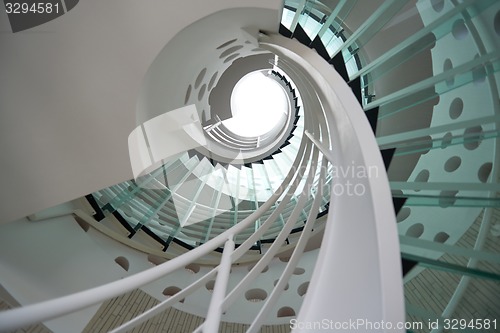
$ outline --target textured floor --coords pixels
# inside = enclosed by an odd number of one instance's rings
[[[405,284],[405,294],[406,302],[426,311],[441,315],[460,281],[461,275],[457,274],[427,269],[409,282]],[[478,278],[472,278],[469,285],[452,317],[456,319],[464,319],[468,322],[478,319],[484,319],[497,320],[497,329],[491,328],[487,330],[470,330],[477,332],[500,332],[500,281]],[[472,249],[474,245],[479,229],[483,214],[481,213],[466,234],[457,242],[455,246]],[[482,251],[500,255],[500,243],[499,238],[489,234]],[[414,329],[413,333],[426,333],[431,331],[426,324],[430,319],[409,314],[407,321],[424,323],[423,329]],[[463,257],[445,255],[439,260],[467,267],[467,259]],[[486,271],[500,274],[500,265],[481,262],[477,268]],[[500,223],[500,209],[495,209],[492,223]],[[445,330],[443,332],[453,332]]]
[[[32,325],[25,328],[16,330],[17,331],[13,331],[10,333],[52,333],[51,331],[44,326],[40,324],[36,324],[38,325]],[[11,308],[7,303],[1,300],[0,301],[0,311],[2,311],[7,310]]]
[[[107,332],[146,310],[159,303],[158,301],[140,290],[135,290],[121,296],[103,303],[99,310],[84,330],[85,333],[90,333]],[[192,332],[203,322],[203,318],[180,311],[173,308],[170,308],[161,314],[140,325],[130,332],[137,333],[143,332],[152,333],[166,332],[171,333],[183,333]],[[219,333],[244,333],[248,325],[229,323],[221,323]],[[262,328],[261,333],[286,333],[290,332],[289,325],[280,325],[278,326],[267,326]]]

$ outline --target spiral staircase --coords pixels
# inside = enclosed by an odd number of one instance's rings
[[[500,3],[494,0],[328,1],[285,0],[281,9],[281,22],[272,30],[243,26],[232,38],[214,36],[210,45],[215,56],[192,70],[196,74],[178,78],[175,101],[155,87],[169,69],[159,69],[175,58],[175,46],[215,21],[231,24],[231,17],[250,15],[245,9],[230,9],[193,23],[168,43],[147,71],[139,98],[138,127],[148,143],[144,151],[129,143],[131,159],[151,153],[151,158],[134,178],[86,195],[71,213],[82,228],[98,230],[112,240],[147,255],[154,267],[84,291],[0,313],[0,331],[8,331],[68,314],[136,289],[150,290],[146,286],[156,280],[173,283],[187,270],[195,276],[181,283],[182,288],[166,288],[159,303],[135,318],[128,318],[108,329],[121,333],[138,327],[172,307],[206,318],[193,332],[218,332],[223,322],[245,323],[245,332],[277,331],[292,319],[305,325],[293,327],[294,332],[309,331],[304,323],[320,323],[325,319],[341,325],[357,319],[394,325],[390,327],[358,326],[359,331],[437,332],[453,330],[445,326],[446,319],[458,318],[457,331],[475,331],[479,319],[485,332],[498,330],[500,279],[497,211],[498,200],[497,123],[499,119]],[[263,135],[249,137],[236,134],[223,124],[231,115],[228,99],[233,85],[243,76],[257,71],[280,86],[288,106],[278,125]],[[175,153],[154,156],[154,136],[145,123],[161,114],[154,105],[166,105],[168,110],[194,107],[204,142]],[[308,282],[299,287],[300,298],[288,296],[295,275],[303,275],[305,266]],[[470,292],[491,296],[469,303]],[[129,262],[123,257],[115,262],[128,272]],[[276,279],[272,288],[263,286],[271,273]],[[394,327],[403,323],[423,323],[423,327],[411,326]],[[430,322],[438,320],[442,325],[430,328]]]

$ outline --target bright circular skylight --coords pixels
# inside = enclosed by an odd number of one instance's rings
[[[286,117],[288,110],[288,99],[282,87],[273,79],[266,76],[262,71],[250,73],[241,78],[235,86],[231,96],[231,108],[233,117],[222,122],[231,132],[237,135],[245,137],[255,137],[260,136],[270,131],[275,127],[281,124]]]

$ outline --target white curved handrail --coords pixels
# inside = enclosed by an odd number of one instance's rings
[[[8,331],[31,324],[48,320],[70,313],[101,302],[110,298],[115,297],[153,281],[181,268],[207,254],[224,244],[230,235],[236,235],[249,227],[276,203],[286,189],[292,196],[296,186],[300,181],[299,177],[295,174],[296,168],[302,169],[310,160],[302,155],[308,156],[311,152],[311,145],[302,142],[294,162],[295,167],[291,168],[281,185],[266,202],[259,207],[256,211],[239,223],[200,246],[163,264],[120,280],[69,295],[10,310],[0,312],[0,332]],[[242,250],[251,246],[250,242],[245,242],[235,254],[242,255]],[[295,176],[294,186],[287,186]],[[276,215],[271,215],[268,219],[272,217],[276,218]]]
[[[364,179],[357,179],[366,190],[366,195],[357,197],[339,195],[332,190],[332,205],[324,238],[309,289],[297,320],[313,322],[325,319],[341,322],[358,318],[373,321],[397,323],[404,321],[404,309],[398,240],[387,178],[376,142],[363,112],[349,88],[324,60],[311,50],[295,42],[273,34],[263,45],[279,54],[283,55],[290,71],[288,75],[300,85],[310,84],[313,89],[305,91],[304,103],[310,102],[314,106],[306,118],[311,141],[303,140],[294,163],[295,167],[311,163],[308,177],[296,208],[276,240],[281,241],[287,236],[301,212],[312,183],[318,151],[312,144],[327,141],[325,146],[328,150],[331,142],[335,147],[334,151],[323,151],[336,168],[347,168],[357,165],[367,168],[372,165],[379,169],[377,176]],[[117,281],[74,294],[0,313],[0,331],[5,331],[64,315],[119,295],[153,281],[187,265],[225,243],[230,238],[248,228],[280,199],[287,189],[293,196],[294,186],[288,187],[293,178],[296,186],[300,181],[300,176],[295,174],[296,169],[292,168],[279,188],[259,209],[239,223],[202,245],[161,265]],[[159,306],[134,319],[116,331],[132,327],[193,291],[220,269],[216,268]],[[304,246],[320,200],[317,196],[312,207],[304,234],[300,239],[293,258],[285,268],[283,279],[287,278]],[[277,242],[248,274],[243,284],[249,283],[271,258],[279,247]],[[219,314],[230,303],[241,288],[237,287],[223,299],[219,300],[214,311]],[[230,252],[225,257],[227,269],[227,260],[234,261],[253,240],[252,236],[240,248]],[[257,331],[266,313],[261,312],[251,325],[250,332]],[[266,306],[270,306],[279,294],[284,282],[280,282],[275,288]],[[347,174],[339,177],[336,183],[356,180],[354,175]],[[265,222],[254,236],[271,225]],[[276,218],[279,210],[267,218]],[[282,202],[278,207],[284,207],[287,202]]]
[[[302,191],[301,204],[297,204],[294,215],[290,217],[283,230],[267,253],[268,255],[262,257],[245,279],[250,283],[264,266],[268,263],[270,258],[275,254],[279,244],[287,237],[302,206],[305,202],[304,198],[310,188],[315,172],[314,164],[317,159],[318,150],[315,150],[311,159],[313,166],[309,171],[306,183]],[[211,271],[175,295],[170,299],[166,300],[135,318],[112,331],[112,333],[124,332],[135,327],[146,320],[151,318],[175,302],[188,295],[210,277],[215,273],[216,268]],[[273,291],[273,295],[278,297],[281,292],[280,287],[288,278],[296,264],[305,246],[312,228],[321,199],[321,186],[316,196],[303,232],[298,242],[291,259],[285,269],[282,278]],[[233,252],[233,262],[243,255],[250,247],[265,231],[274,221],[290,199],[290,195],[286,195],[278,206],[258,230]],[[326,126],[324,122],[313,122],[310,114],[305,117],[311,126],[311,130],[317,131],[322,133],[322,139],[328,140],[328,132],[323,128],[321,132],[319,129]],[[242,289],[240,283],[226,298],[222,306],[222,311],[227,310],[230,302],[233,301]],[[318,183],[320,186],[324,180],[326,169],[326,162],[324,158],[321,166]],[[289,189],[288,193],[295,193],[295,189],[300,181],[300,175],[298,175]],[[258,321],[262,318],[262,313],[253,321],[251,330],[258,329],[262,323]],[[309,156],[311,145],[307,144],[305,153],[301,154],[305,157]],[[204,325],[200,325],[195,332],[208,328]],[[310,159],[302,158],[301,166]],[[266,302],[267,305],[272,303]]]
[[[316,219],[315,215],[319,207],[322,193],[322,186],[318,186],[318,194],[315,199],[302,233],[289,261],[284,270],[270,296],[253,321],[248,330],[247,333],[257,333],[260,329],[265,319],[269,314],[270,310],[276,303],[279,297],[285,288],[285,286],[293,272],[305,248],[307,242],[312,232],[313,226]],[[320,179],[324,179],[326,167],[324,167],[327,163],[326,158],[323,158],[320,170],[321,170]]]
[[[219,268],[217,266],[202,277],[197,280],[168,299],[162,302],[126,323],[114,329],[111,333],[125,332],[130,329],[132,329],[138,325],[151,318],[183,298],[189,295],[215,275]],[[263,234],[271,225],[276,220],[278,216],[288,203],[290,196],[285,196],[278,206],[255,233],[236,249],[232,254],[232,263],[237,260],[255,243],[259,236]],[[290,187],[289,192],[293,193],[298,185],[299,179],[297,178]]]
[[[243,231],[250,226],[279,199],[286,189],[291,180],[295,175],[292,168],[281,185],[271,197],[252,214],[231,228],[225,231],[204,244],[182,255],[155,267],[149,269],[122,279],[76,293],[10,310],[0,312],[0,332],[5,332],[35,323],[41,322],[74,312],[140,287],[185,266],[221,246],[231,235],[235,235]],[[301,145],[294,164],[304,163],[301,157],[306,145]]]
[[[308,292],[296,321],[310,323],[328,320],[337,323],[343,323],[358,319],[366,321],[391,323],[395,325],[404,322],[405,316],[399,244],[389,185],[383,162],[373,133],[361,107],[352,92],[339,75],[316,52],[297,42],[275,34],[262,39],[262,46],[286,59],[298,69],[296,75],[308,76],[314,84],[326,114],[335,150],[332,151],[333,165],[339,170],[345,170],[354,166],[361,166],[366,170],[370,167],[375,167],[379,171],[376,177],[357,179],[352,173],[338,179],[342,182],[358,182],[366,191],[364,196],[339,195],[332,190],[331,199],[332,203],[323,241]],[[358,327],[358,331],[372,331],[368,328]],[[299,328],[295,332],[304,331]]]

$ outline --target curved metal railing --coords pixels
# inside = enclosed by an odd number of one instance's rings
[[[376,142],[361,108],[345,83],[320,57],[308,48],[279,36],[269,36],[261,46],[271,49],[281,56],[281,64],[300,89],[304,101],[306,133],[293,165],[278,190],[252,214],[234,226],[200,246],[163,264],[120,280],[74,294],[0,313],[0,330],[6,331],[67,314],[135,289],[184,267],[219,247],[224,246],[224,251],[219,265],[192,284],[148,311],[112,331],[123,332],[150,318],[190,294],[217,274],[215,286],[205,322],[195,332],[217,332],[222,312],[232,304],[278,252],[293,228],[310,196],[315,193],[305,225],[293,253],[273,291],[250,326],[247,332],[257,332],[286,284],[296,266],[314,226],[321,201],[328,160],[335,168],[347,168],[351,163],[367,168],[371,165],[381,171],[376,177],[359,180],[366,192],[358,196],[343,196],[331,191],[332,204],[318,260],[309,289],[298,317],[301,321],[312,321],[328,312],[331,318],[341,320],[344,313],[392,321],[403,321],[403,311],[398,242],[389,188]],[[271,225],[298,189],[302,191],[292,212],[272,245],[235,288],[227,292],[227,281],[231,263],[243,256]],[[252,235],[235,250],[234,237],[255,225],[255,221],[274,206],[274,210]],[[340,173],[334,183],[341,184],[356,180],[350,175]],[[365,242],[368,250],[359,249],[358,242]],[[351,261],[356,263],[356,270],[344,265]],[[305,181],[297,170],[307,170]],[[314,181],[316,170],[320,170],[319,180]],[[361,291],[367,287],[369,291]]]

